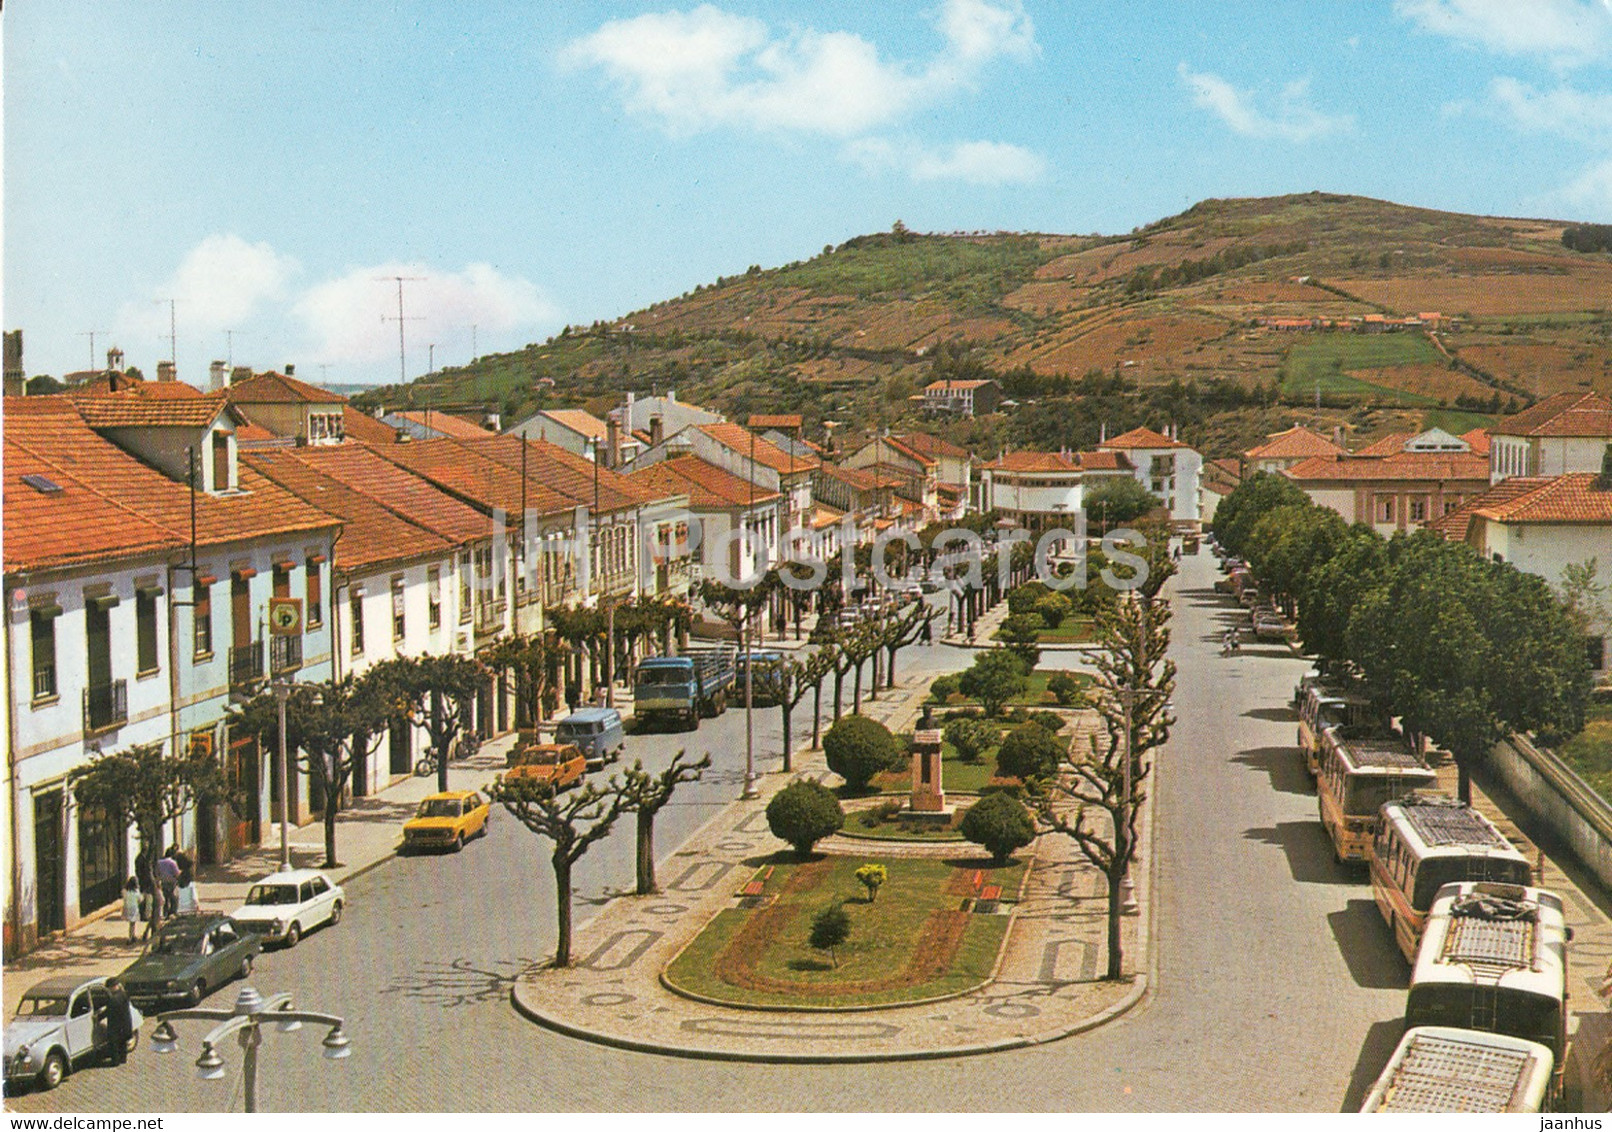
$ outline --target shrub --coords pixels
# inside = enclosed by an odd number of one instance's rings
[[[771,799],[766,809],[769,828],[775,836],[791,845],[801,857],[808,856],[817,841],[841,829],[844,823],[844,812],[838,799],[830,790],[818,783],[806,780],[797,780],[787,786]]]
[[[842,904],[836,903],[820,911],[813,918],[807,943],[815,950],[827,950],[830,954],[832,964],[837,967],[837,948],[848,940],[850,933],[850,919]]]
[[[848,715],[833,724],[823,737],[823,746],[829,768],[844,779],[848,788],[855,792],[865,791],[874,776],[883,771],[899,769],[905,758],[901,743],[881,724],[864,716]]]
[[[1023,707],[1013,707],[1004,712],[1001,718],[1005,722],[1016,725],[1025,723],[1029,721],[1029,710]]]
[[[888,872],[886,866],[876,863],[866,863],[858,868],[854,874],[856,878],[868,892],[868,903],[872,903],[876,900],[877,890],[888,880]]]
[[[1018,778],[992,776],[979,791],[981,797],[996,793],[1005,793],[1015,798],[1022,798],[1024,793],[1023,783]]]
[[[1013,654],[1022,660],[1027,670],[1033,669],[1041,655],[1036,645],[1041,632],[1045,627],[1045,621],[1037,612],[1009,615],[998,632],[998,636]]]
[[[1008,595],[1008,605],[1010,614],[1020,614],[1032,612],[1039,601],[1054,591],[1040,581],[1030,581],[1011,590]]]
[[[1042,618],[1047,628],[1052,629],[1058,628],[1073,610],[1073,602],[1061,593],[1051,591],[1034,605],[1034,612]]]
[[[1027,722],[1044,728],[1054,734],[1060,733],[1066,722],[1063,717],[1051,710],[1030,711]]]
[[[1045,728],[1033,723],[1027,723],[1013,729],[1005,736],[997,753],[997,775],[1025,780],[1032,778],[1049,778],[1055,775],[1066,749],[1065,744]]]
[[[969,808],[959,825],[959,832],[968,840],[985,848],[997,862],[1006,862],[1016,850],[1034,841],[1035,829],[1030,814],[1021,802],[1005,792],[998,792],[983,797]]]
[[[950,674],[937,677],[930,685],[930,697],[937,703],[944,704],[948,702],[951,697],[959,692],[959,676],[955,674]]]
[[[989,717],[999,714],[1005,703],[1026,690],[1029,667],[1012,652],[1004,649],[992,649],[977,654],[970,667],[960,675],[959,686],[962,693],[978,700]]]
[[[1049,677],[1047,686],[1049,692],[1053,695],[1060,706],[1069,706],[1078,700],[1081,695],[1081,687],[1079,682],[1066,672],[1056,672]]]
[[[987,750],[997,745],[1000,739],[1000,730],[994,725],[981,719],[958,719],[947,724],[944,733],[946,741],[951,744],[963,761],[970,763],[977,763]]]

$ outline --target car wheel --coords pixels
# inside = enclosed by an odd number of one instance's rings
[[[248,954],[243,958],[238,971],[238,978],[245,979],[250,976],[253,966],[254,960],[252,955]]]
[[[300,923],[294,922],[287,929],[284,939],[284,944],[286,948],[294,948],[299,941],[301,936]]]
[[[463,850],[465,839],[462,833],[458,833],[455,838],[454,847],[454,851],[458,852]]]
[[[330,916],[328,921],[330,925],[336,925],[341,921],[343,910],[342,902],[338,900],[333,904]]]
[[[197,979],[194,984],[192,990],[192,995],[193,1005],[199,1005],[204,998],[207,992],[207,987],[204,979]]]
[[[140,1035],[137,1031],[130,1035],[127,1045],[127,1052],[132,1054],[137,1049],[139,1044]]]
[[[47,1056],[37,1078],[39,1089],[46,1091],[56,1088],[68,1073],[67,1060],[60,1050],[52,1050]]]

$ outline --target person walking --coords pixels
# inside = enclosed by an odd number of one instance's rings
[[[199,912],[199,895],[195,887],[193,873],[187,868],[182,869],[177,879],[175,891],[175,907],[174,911],[176,915],[192,915]]]
[[[160,900],[161,916],[165,918],[173,914],[175,903],[175,893],[180,870],[177,862],[173,857],[174,849],[171,845],[162,858],[158,860],[156,867],[157,877],[160,888]]]
[[[128,934],[129,942],[135,942],[138,925],[142,918],[142,897],[138,880],[131,875],[127,880],[122,893],[121,917],[128,925]]]
[[[928,646],[932,645],[933,640],[931,624],[932,618],[926,618],[923,624],[921,632],[921,637],[923,645]]]
[[[109,1059],[113,1065],[122,1065],[127,1061],[129,1044],[133,1031],[129,997],[125,988],[117,977],[107,979],[105,986],[108,993],[108,1001],[104,1020],[104,1026],[107,1039]]]

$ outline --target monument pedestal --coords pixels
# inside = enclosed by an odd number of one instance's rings
[[[908,815],[919,818],[932,817],[938,821],[949,822],[955,808],[946,805],[942,782],[942,751],[943,733],[940,729],[926,728],[915,731],[912,770],[912,787],[908,808]]]

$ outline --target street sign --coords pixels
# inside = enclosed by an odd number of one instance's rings
[[[273,597],[269,600],[268,618],[271,635],[283,637],[300,636],[303,631],[303,603],[301,598]]]

